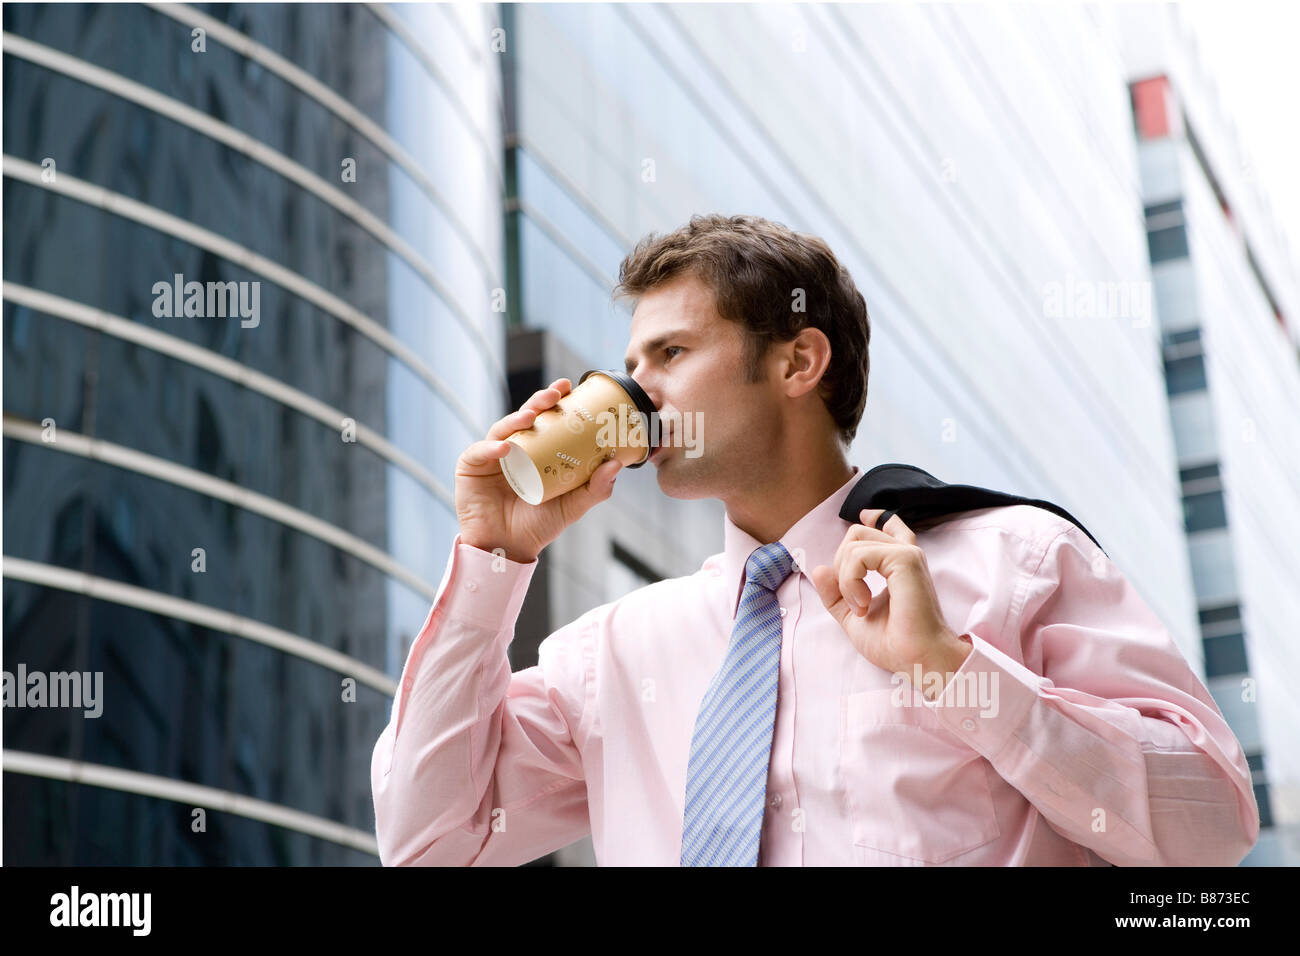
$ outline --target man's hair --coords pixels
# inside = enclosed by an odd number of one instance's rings
[[[866,304],[848,272],[821,238],[794,232],[784,225],[755,216],[692,215],[689,224],[660,237],[652,233],[642,239],[622,262],[612,298],[638,297],[683,275],[693,275],[711,290],[718,315],[739,325],[745,338],[745,381],[757,382],[770,344],[790,341],[806,326],[821,330],[829,340],[832,356],[817,388],[846,446],[851,445],[865,407],[869,372],[870,324]]]

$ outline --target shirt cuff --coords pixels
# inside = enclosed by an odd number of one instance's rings
[[[462,535],[457,532],[452,549],[452,564],[440,606],[442,616],[496,631],[511,628],[517,620],[538,560],[522,563],[462,542]]]
[[[1013,734],[1026,723],[1029,712],[1037,700],[1040,687],[1047,681],[972,631],[961,636],[971,644],[971,650],[939,695],[933,700],[923,699],[923,706],[928,707],[944,726],[983,756],[990,759],[998,753]]]

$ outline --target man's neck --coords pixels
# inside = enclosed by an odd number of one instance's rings
[[[853,469],[841,454],[805,460],[808,465],[799,471],[784,473],[771,484],[746,488],[744,499],[726,502],[727,515],[735,526],[765,544],[779,540],[793,525],[847,482],[853,475]]]

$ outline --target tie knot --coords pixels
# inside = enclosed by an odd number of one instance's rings
[[[775,591],[790,573],[793,567],[793,559],[784,546],[778,541],[755,549],[746,561],[746,580],[757,584],[770,590]]]

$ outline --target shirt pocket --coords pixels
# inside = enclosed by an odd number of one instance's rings
[[[941,864],[1000,836],[988,776],[988,761],[945,728],[939,718],[912,696],[910,685],[903,690],[902,699],[915,701],[910,707],[895,703],[893,689],[858,692],[840,697],[840,767],[854,844],[924,863]]]

